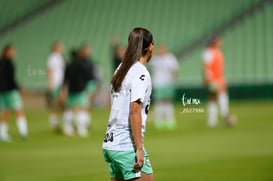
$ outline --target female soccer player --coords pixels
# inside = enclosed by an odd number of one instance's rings
[[[78,56],[74,57],[75,59],[71,61],[71,62],[66,68],[64,78],[64,89],[61,96],[63,101],[66,96],[66,91],[68,88],[68,95],[66,101],[66,109],[64,112],[64,134],[68,136],[73,136],[74,132],[73,122],[73,117],[75,116],[77,131],[78,135],[82,137],[88,137],[88,128],[90,120],[88,109],[89,103],[89,96],[91,96],[91,93],[95,91],[96,87],[96,81],[95,77],[94,68],[90,61],[88,57],[90,52],[90,49],[88,45],[83,45],[80,49]]]
[[[230,114],[229,109],[229,102],[226,83],[224,75],[224,57],[221,50],[222,44],[222,39],[217,35],[215,35],[210,38],[207,50],[204,52],[203,57],[205,86],[207,87],[209,92],[208,113],[208,118],[207,123],[209,127],[215,127],[218,121],[217,106],[217,100],[219,105],[221,114],[223,118],[227,125],[234,125],[236,122],[236,117]]]
[[[163,44],[160,44],[157,50],[157,54],[152,58],[150,63],[152,80],[153,80],[153,97],[155,100],[154,108],[155,112],[155,124],[156,128],[161,129],[168,129],[172,130],[176,128],[176,123],[174,107],[172,102],[175,92],[175,81],[177,77],[179,69],[179,65],[177,60],[175,56],[167,51],[167,47]]]
[[[47,63],[47,69],[48,89],[48,105],[50,110],[49,123],[51,127],[52,127],[54,131],[58,132],[60,131],[58,117],[60,113],[62,106],[60,101],[60,97],[61,89],[63,81],[65,68],[65,63],[64,59],[62,55],[63,51],[63,46],[61,42],[55,42],[52,48],[52,52],[49,57]]]
[[[147,29],[141,28],[136,28],[129,34],[128,41],[128,46],[121,64],[117,69],[112,79],[111,102],[111,111],[107,129],[103,145],[103,151],[104,157],[110,171],[111,181],[135,180],[144,181],[153,181],[153,171],[143,144],[144,134],[146,126],[146,120],[150,103],[151,89],[151,79],[149,73],[144,65],[151,60],[153,48],[153,36]]]
[[[27,122],[24,115],[23,106],[20,94],[19,93],[19,87],[15,79],[15,68],[13,62],[13,60],[15,56],[15,48],[13,45],[9,44],[3,50],[2,55],[0,61],[0,108],[2,112],[1,111],[0,134],[0,140],[8,142],[10,141],[10,138],[8,132],[8,121],[9,111],[15,111],[16,115],[17,122],[17,126],[21,137],[22,139],[26,139],[28,134],[27,126]]]

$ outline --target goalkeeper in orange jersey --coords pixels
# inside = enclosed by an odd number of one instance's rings
[[[210,37],[208,47],[203,54],[204,79],[205,85],[209,92],[208,111],[208,115],[207,122],[209,127],[216,127],[218,120],[218,105],[220,110],[221,115],[227,125],[234,125],[236,121],[235,117],[230,114],[229,109],[229,101],[226,82],[224,75],[224,57],[221,49],[223,42],[220,36],[216,35]]]

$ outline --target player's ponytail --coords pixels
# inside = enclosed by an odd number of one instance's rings
[[[130,68],[135,62],[139,60],[141,56],[143,56],[147,54],[149,45],[153,42],[153,37],[151,33],[146,29],[142,28],[134,28],[132,32],[129,34],[128,41],[128,45],[124,56],[121,64],[115,75],[113,77],[111,82],[112,84],[112,90],[116,92],[120,91],[121,84]]]

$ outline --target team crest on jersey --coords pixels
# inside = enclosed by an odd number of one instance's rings
[[[143,74],[138,78],[143,81],[144,81],[145,75]]]

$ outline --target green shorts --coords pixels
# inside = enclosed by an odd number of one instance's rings
[[[55,90],[49,91],[48,96],[49,100],[51,101],[55,100],[59,97],[61,92],[61,88],[59,87],[57,88],[53,89]]]
[[[1,103],[0,108],[3,110],[8,109],[17,110],[22,108],[23,106],[23,104],[19,93],[18,90],[11,90],[13,91],[9,91],[4,93],[0,93],[0,105]]]
[[[60,106],[58,103],[57,105],[55,101],[59,98],[61,92],[61,88],[59,87],[51,91],[48,91],[47,94],[47,101],[48,107],[55,109],[59,108]]]
[[[141,177],[141,172],[142,172],[146,174],[152,174],[153,170],[149,160],[148,155],[146,151],[144,151],[144,161],[143,166],[140,171],[134,171],[133,167],[135,163],[135,158],[136,156],[135,151],[115,151],[107,150],[103,149],[103,154],[109,170],[111,178],[121,179],[124,180],[128,180]]]
[[[66,104],[69,108],[82,107],[88,107],[89,102],[88,95],[86,92],[81,92],[79,93],[75,93],[69,94],[67,99]]]
[[[97,83],[94,81],[90,81],[87,83],[86,90],[88,94],[93,94],[97,88]]]
[[[173,98],[175,94],[175,86],[173,85],[168,85],[166,86],[154,87],[153,90],[155,100],[169,99],[173,99]]]

